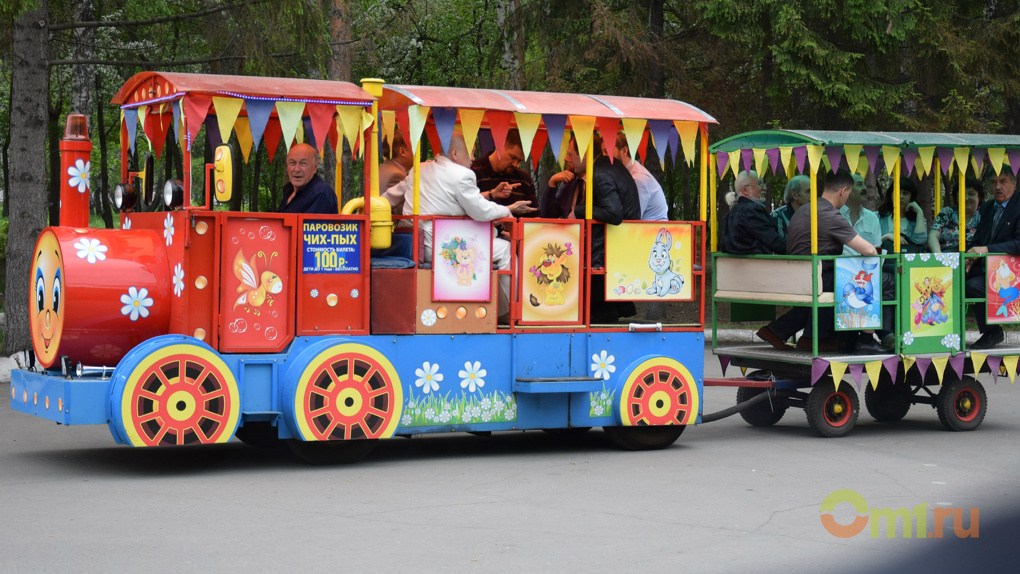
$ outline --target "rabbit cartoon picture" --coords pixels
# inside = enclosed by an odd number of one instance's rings
[[[660,297],[664,297],[669,294],[675,294],[680,292],[684,284],[684,278],[672,270],[672,260],[670,256],[670,251],[673,242],[671,234],[664,228],[660,228],[651,250],[649,261],[649,267],[655,274],[651,287],[646,290],[646,295],[656,295]]]

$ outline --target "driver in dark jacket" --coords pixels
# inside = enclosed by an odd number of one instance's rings
[[[786,254],[786,240],[779,232],[777,226],[762,202],[762,184],[755,171],[743,171],[737,176],[735,184],[737,200],[723,220],[720,228],[721,252],[733,254]]]

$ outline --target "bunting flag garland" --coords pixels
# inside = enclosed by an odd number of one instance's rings
[[[849,365],[849,371],[852,377],[856,384],[858,391],[861,389],[862,374],[863,374],[865,365],[862,363],[854,363]]]
[[[935,152],[935,146],[927,146],[925,147],[918,148],[919,156],[921,159],[921,164],[924,169],[923,175],[929,175],[932,171],[932,162]]]
[[[674,166],[676,165],[676,161],[679,145],[679,136],[678,132],[674,126],[670,126],[669,131],[669,136],[668,141],[671,160]]]
[[[251,133],[255,151],[257,151],[261,141],[273,109],[275,105],[273,101],[269,101],[250,99],[245,99],[245,105],[247,112],[248,122]]]
[[[829,172],[833,171],[831,165],[828,155],[823,154],[821,158],[821,162],[825,172]]]
[[[790,146],[779,146],[780,162],[784,169],[787,180],[794,176],[789,167],[793,158],[793,152],[794,148]]]
[[[828,370],[829,363],[826,359],[816,357],[813,361],[812,364],[811,385],[814,386],[822,375]]]
[[[948,362],[948,356],[939,356],[931,359],[932,366],[936,367],[935,368],[939,383],[941,385],[943,381],[944,371]]]
[[[735,179],[739,174],[739,165],[741,150],[736,150],[729,153],[729,165]]]
[[[993,378],[993,383],[997,383],[997,380],[1000,375],[1000,368],[1002,360],[1003,359],[999,356],[990,355],[986,357],[986,361],[989,367],[989,370]]]
[[[728,356],[719,355],[718,357],[721,367],[722,372],[722,376],[725,377],[726,371],[730,363],[731,358]]]
[[[382,136],[389,144],[389,148],[390,156],[384,159],[392,159],[394,151],[393,147],[395,128],[395,112],[392,110],[384,110],[380,112],[381,120]]]
[[[752,149],[740,149],[741,162],[742,161],[741,171],[749,171],[753,169],[753,157],[754,153]]]
[[[304,102],[295,102],[277,101],[276,108],[285,147],[288,153],[290,148],[297,136],[298,126],[301,122],[302,117],[305,105]]]
[[[338,130],[338,116],[334,115],[330,122],[329,131],[327,136],[338,163],[342,162],[342,155],[343,151],[342,140],[342,136]]]
[[[699,126],[698,122],[684,121],[674,121],[674,126],[678,133],[684,156],[689,166],[693,164],[696,160],[695,149],[695,144],[699,130]]]
[[[870,383],[873,389],[876,389],[880,378],[883,365],[882,361],[879,360],[875,361],[871,361],[864,364],[867,371]]]
[[[639,151],[641,159],[642,165],[647,165],[647,151],[648,143],[650,139],[650,131],[646,130],[642,132],[641,140],[639,146]]]
[[[719,179],[723,179],[727,169],[729,160],[729,154],[723,151],[719,151],[716,153],[717,157],[717,163],[718,173]]]
[[[507,134],[514,116],[512,112],[496,110],[488,110],[487,117],[491,134],[493,138],[495,150],[497,158],[501,158],[502,152],[504,148]]]
[[[145,130],[145,124],[146,118],[150,115],[148,114],[149,106],[147,105],[143,105],[138,108],[138,121],[142,128],[142,134],[146,141],[149,145],[150,151],[152,148],[152,143],[150,139],[148,134]]]
[[[561,151],[563,148],[562,142],[566,133],[565,127],[567,119],[565,115],[545,114],[543,118],[548,136],[556,162],[562,165],[561,158]],[[463,123],[463,109],[461,115]]]
[[[216,114],[218,131],[223,141],[229,141],[232,130],[244,102],[242,99],[231,97],[221,97],[213,96],[212,103]]]
[[[314,137],[314,144],[322,158],[325,148],[325,144],[329,131],[331,122],[336,111],[336,106],[331,104],[310,103],[305,106],[309,116],[311,131]]]
[[[877,174],[878,170],[878,162],[879,154],[882,150],[882,146],[863,146],[863,153],[868,165],[869,169]]]
[[[403,108],[394,111],[394,117],[396,128],[400,130],[403,139],[409,150],[412,155],[416,154],[419,150],[411,144],[409,121],[409,116],[407,108]],[[346,125],[341,119],[341,129],[345,132],[345,136],[353,149],[353,142],[357,139],[356,134],[352,133],[348,135]],[[467,127],[464,128],[465,141],[468,141],[469,136]],[[342,106],[338,106],[337,109],[343,119]],[[467,110],[461,110],[462,121]],[[474,136],[474,131],[470,136],[472,143]],[[469,153],[471,148],[469,145]]]
[[[843,154],[843,148],[840,146],[830,146],[826,148],[826,156],[829,162],[829,171],[835,172],[839,170]]]
[[[668,120],[648,120],[649,130],[657,153],[659,157],[660,166],[665,167],[664,163],[669,137],[669,131],[672,126],[672,122]]]
[[[429,106],[421,106],[413,104],[407,107],[408,116],[409,142],[412,149],[418,149],[419,144],[430,110]]]
[[[740,367],[740,368],[742,376],[746,376],[747,368],[748,367]]]
[[[954,157],[953,148],[938,147],[936,152],[943,175],[948,175],[948,172],[954,161]]]
[[[544,130],[536,133],[534,138],[530,147],[530,156],[535,171],[537,171],[542,154],[548,140],[548,132]]]
[[[1015,178],[1020,176],[1020,149],[1013,148],[1009,150],[1007,154],[1009,159],[1009,162]]]
[[[960,171],[960,173],[965,175],[967,170],[970,153],[968,148],[964,147],[958,147],[953,149],[953,154],[956,164]]]
[[[769,166],[771,167],[773,176],[777,176],[777,169],[779,166],[779,148],[770,148],[766,150],[766,155],[768,162]],[[785,167],[784,170],[785,173]]]
[[[184,114],[188,137],[188,151],[191,151],[191,146],[203,124],[208,113],[211,102],[211,97],[189,93],[183,98],[184,104]]]
[[[437,107],[432,109],[432,115],[434,123],[434,128],[439,141],[439,147],[437,150],[441,149],[444,154],[448,153],[457,118],[457,108],[443,108]],[[525,152],[529,149],[525,146],[524,150]],[[530,145],[530,138],[528,142]]]
[[[919,178],[921,177],[925,177],[927,174],[925,167],[923,163],[923,159],[919,156],[915,159],[914,166],[914,170]]]
[[[218,126],[218,123],[215,116],[207,115],[205,125],[207,141],[210,149],[214,149],[223,142]]]
[[[1005,154],[1005,148],[988,148],[987,150],[988,158],[995,172],[996,176],[1000,175]]]
[[[248,164],[252,146],[252,136],[250,131],[248,118],[244,116],[238,116],[235,121],[233,130],[237,137],[240,149],[244,159],[245,164]]]
[[[279,121],[275,118],[271,118],[265,127],[263,134],[263,138],[265,142],[269,161],[272,163],[279,147],[279,143],[282,136],[282,132]]]
[[[957,378],[962,378],[963,376],[965,357],[963,353],[958,353],[949,359],[949,364],[953,369],[957,376]]]
[[[793,151],[797,165],[797,170],[799,174],[804,174],[807,157],[807,146],[799,146],[795,148],[794,147]]]
[[[443,153],[441,146],[440,136],[434,123],[427,123],[425,126],[425,131],[433,156]]]
[[[755,170],[759,175],[759,177],[764,177],[767,167],[765,154],[767,150],[756,148],[753,151]]]
[[[144,121],[143,128],[155,154],[156,159],[160,159],[169,128],[169,123],[164,123],[162,110],[160,110],[155,113],[147,113]]]
[[[360,129],[361,119],[361,109],[350,106],[341,106],[337,105],[336,109],[338,116],[337,126],[338,132],[342,132],[347,141],[349,146],[353,153]],[[415,149],[408,143],[409,149]],[[411,142],[408,138],[405,142]],[[338,148],[341,143],[338,141]],[[338,133],[338,140],[340,139]]]
[[[972,363],[974,374],[979,373],[984,365],[987,355],[973,351],[971,351],[970,355]]]
[[[375,119],[372,114],[362,108],[357,108],[361,113],[361,121],[359,129],[359,141],[363,139],[365,132],[371,128],[375,124]],[[363,149],[361,155],[364,155],[364,149]]]
[[[848,366],[847,363],[833,361],[829,363],[835,390],[837,391]]]
[[[980,178],[983,170],[983,166],[987,151],[985,148],[972,148],[972,163],[974,170],[975,176]]]
[[[567,151],[569,146],[569,142],[571,138],[571,132],[566,130],[562,132],[561,140],[559,147],[559,154],[560,159],[559,161],[561,169],[564,168],[565,164]]]
[[[615,158],[617,134],[619,130],[619,120],[615,118],[610,118],[600,117],[596,119],[596,124],[601,137],[602,137],[604,147],[612,164]]]
[[[1017,373],[1017,366],[1020,356],[1014,355],[1002,357],[1002,363],[1006,370],[1006,373],[1009,377],[1011,384],[1015,382],[1015,378]]]
[[[890,376],[890,378],[895,385],[898,381],[898,377],[899,357],[895,355],[882,360],[882,364]]]
[[[138,115],[138,109],[135,108],[122,109],[123,118],[121,123],[126,127],[127,131],[130,152],[132,156],[135,155],[135,142],[137,137]]]
[[[906,148],[903,150],[902,161],[902,168],[906,170],[906,174],[907,176],[911,175],[916,165],[919,154],[917,148]]]
[[[862,149],[863,149],[863,145],[844,145],[844,155],[846,159],[848,167],[851,173],[858,173],[858,166]]]
[[[927,358],[919,357],[915,359],[915,363],[922,378],[922,380],[925,376],[931,363],[931,359]]]
[[[595,122],[595,118],[590,116],[580,116],[570,115],[569,118],[571,124],[571,128],[576,142],[579,155],[582,159],[586,156],[588,148],[591,143]]]
[[[813,173],[817,173],[819,169],[822,155],[825,147],[817,145],[808,145],[807,148],[808,158],[812,172]]]
[[[522,144],[522,149],[528,158],[531,155],[534,138],[540,126],[542,118],[540,114],[529,114],[514,112],[515,120]],[[434,109],[432,117],[436,118],[436,113]],[[539,155],[544,147],[539,149]]]
[[[645,119],[631,118],[624,118],[621,123],[626,137],[631,157],[634,158],[638,157],[639,150],[642,146],[641,142],[647,138],[645,128],[647,123]]]
[[[900,156],[900,150],[898,147],[888,146],[882,146],[882,153],[887,172],[891,177],[897,160]]]

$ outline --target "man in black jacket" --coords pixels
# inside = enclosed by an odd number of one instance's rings
[[[775,222],[762,202],[763,186],[755,171],[743,171],[736,177],[735,188],[737,201],[723,220],[720,227],[721,252],[734,254],[786,254],[786,240],[779,232]]]
[[[980,214],[981,219],[974,240],[974,245],[968,249],[968,253],[986,254],[991,253],[1003,253],[1011,255],[1020,255],[1020,198],[1016,201],[1012,201],[1016,185],[1016,178],[1009,168],[1004,166],[1001,174],[992,179],[993,199],[988,201],[981,207]],[[1004,341],[1004,333],[999,325],[990,326],[986,325],[986,305],[974,305],[974,312],[981,336],[970,348],[978,350],[992,348]],[[967,260],[967,270],[966,291],[967,297],[984,297],[986,293],[986,276],[984,259],[973,258]]]

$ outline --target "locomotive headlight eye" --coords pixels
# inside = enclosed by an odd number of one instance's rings
[[[137,200],[137,196],[134,189],[131,185],[122,183],[117,185],[113,193],[113,197],[114,203],[117,209],[122,211],[130,209],[134,207]]]
[[[164,185],[163,190],[163,195],[164,203],[168,209],[179,207],[183,204],[183,186],[181,180],[167,180]]]

